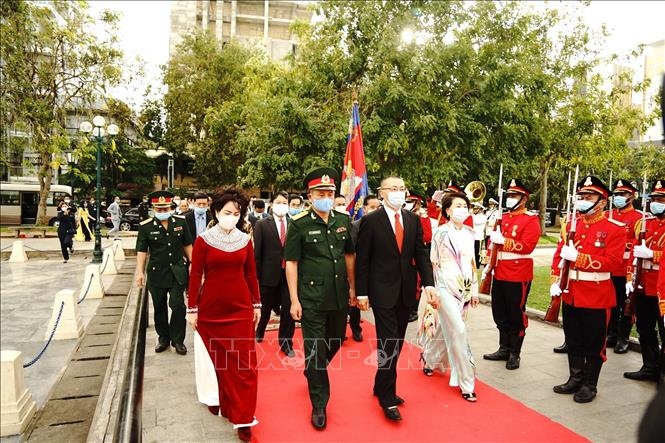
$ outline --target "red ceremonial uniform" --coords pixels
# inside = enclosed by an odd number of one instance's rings
[[[660,268],[658,273],[657,288],[657,292],[659,300],[660,314],[661,316],[665,316],[665,268]]]
[[[660,267],[665,246],[665,217],[659,218],[650,215],[646,220],[645,245],[654,252],[652,259],[643,259],[642,272],[640,278],[645,290],[645,295],[653,297],[657,297],[657,289],[658,271]],[[638,236],[641,229],[641,219],[635,227],[635,235]],[[633,271],[632,267],[633,257],[631,252],[629,272]]]
[[[504,243],[500,248],[494,276],[496,280],[519,282],[529,281],[533,280],[533,260],[531,254],[535,248],[541,233],[539,220],[536,214],[529,213],[523,208],[516,211],[504,213],[501,222],[500,230],[505,239]]]
[[[623,209],[615,209],[606,212],[606,216],[611,219],[615,220],[624,224],[626,232],[626,244],[623,256],[623,261],[622,266],[612,273],[613,276],[626,276],[629,267],[631,262],[630,259],[632,248],[636,240],[635,227],[642,217],[642,212],[636,209],[631,206],[631,207]]]
[[[607,219],[602,211],[588,219],[578,217],[576,226],[575,245],[579,253],[576,262],[570,266],[568,290],[562,294],[564,302],[578,308],[610,308],[616,305],[615,291],[610,277],[611,273],[616,272],[622,263],[625,246],[625,228],[622,222]],[[553,258],[552,269],[552,274],[559,277],[561,270],[559,266],[561,260],[560,253],[562,246],[566,244],[570,229],[567,227],[565,236],[560,239]]]

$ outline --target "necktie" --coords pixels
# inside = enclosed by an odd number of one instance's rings
[[[402,247],[404,234],[403,227],[400,221],[400,214],[396,212],[395,217],[395,235],[398,248],[398,249],[401,254],[402,250]]]
[[[286,235],[285,220],[283,216],[280,220],[280,233],[279,231],[280,241],[282,246],[282,248],[285,244]],[[286,268],[285,267],[285,261],[286,260],[282,259],[281,264],[282,269]]]

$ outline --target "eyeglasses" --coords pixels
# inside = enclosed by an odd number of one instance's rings
[[[408,188],[404,187],[393,186],[391,187],[382,187],[379,189],[393,192],[406,192]]]

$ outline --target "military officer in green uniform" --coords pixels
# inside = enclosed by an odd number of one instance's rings
[[[318,168],[309,173],[304,181],[312,207],[293,217],[288,229],[284,255],[286,262],[286,275],[291,301],[291,315],[301,323],[304,342],[305,370],[312,409],[311,423],[316,429],[323,430],[327,423],[326,408],[330,395],[330,389],[327,366],[341,346],[345,334],[348,306],[356,304],[354,273],[355,261],[354,248],[350,233],[350,220],[348,215],[332,210],[338,176],[336,170],[329,168]]]
[[[136,284],[142,288],[146,283],[144,272],[146,259],[149,252],[147,272],[147,287],[153,300],[155,329],[158,335],[158,343],[155,348],[156,353],[166,351],[172,343],[178,354],[184,355],[188,352],[184,344],[186,324],[186,309],[184,293],[188,283],[188,268],[184,258],[191,262],[192,247],[193,241],[184,217],[173,215],[171,208],[173,194],[166,191],[157,191],[149,195],[154,209],[154,217],[147,219],[140,223],[136,246],[137,258]],[[168,316],[168,306],[172,310],[170,322]]]

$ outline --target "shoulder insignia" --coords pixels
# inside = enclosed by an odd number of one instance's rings
[[[608,221],[616,225],[621,227],[625,227],[626,226],[625,223],[619,221],[614,219],[607,218]]]
[[[151,217],[149,218],[148,218],[140,222],[140,225],[143,226],[145,224],[149,223],[153,221],[153,218]]]
[[[297,220],[304,217],[309,214],[309,210],[305,210],[303,211],[302,211],[298,214],[292,217],[292,220]]]

